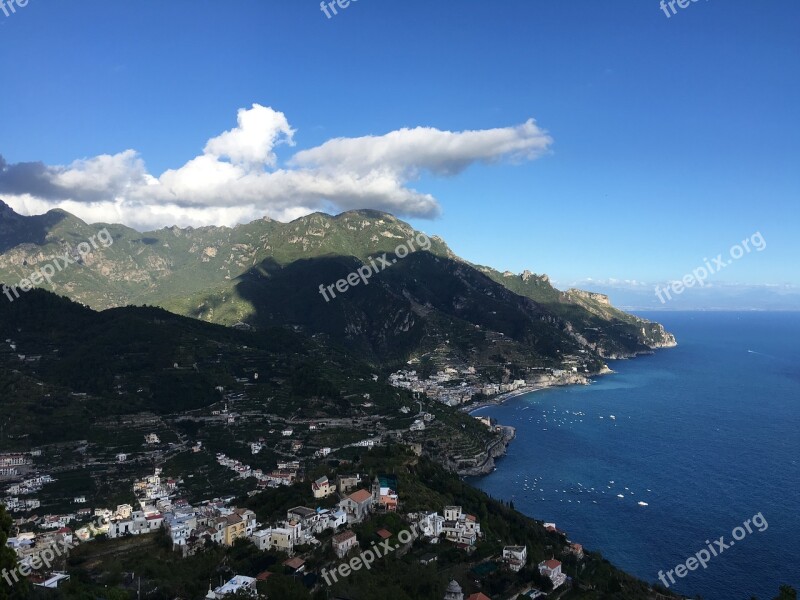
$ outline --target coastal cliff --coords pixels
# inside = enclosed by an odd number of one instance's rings
[[[499,426],[500,436],[488,444],[484,451],[470,458],[460,457],[456,457],[445,465],[447,469],[461,476],[478,476],[485,475],[492,472],[495,468],[495,459],[506,454],[509,445],[516,435],[516,428],[509,426]]]

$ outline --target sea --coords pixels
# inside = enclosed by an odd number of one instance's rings
[[[572,386],[532,392],[474,413],[517,427],[517,436],[493,473],[470,482],[533,518],[555,523],[571,540],[600,553],[619,568],[654,584],[662,571],[672,591],[709,600],[769,600],[777,596],[780,584],[790,584],[800,591],[800,313],[660,312],[638,315],[663,324],[677,339],[679,346],[629,360],[609,362],[614,374],[598,377],[590,386]],[[671,583],[665,574],[711,544],[718,555]]]

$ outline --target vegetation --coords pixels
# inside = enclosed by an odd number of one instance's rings
[[[120,225],[107,225],[115,243],[95,251],[89,260],[55,276],[52,291],[68,291],[71,298],[101,310],[132,304],[156,304],[176,313],[226,325],[245,322],[260,329],[289,326],[328,339],[377,364],[399,362],[434,351],[443,351],[452,359],[502,366],[506,362],[549,366],[558,362],[559,356],[586,349],[593,370],[602,366],[601,356],[637,354],[670,339],[661,328],[588,299],[580,294],[557,292],[544,277],[512,277],[462,261],[438,238],[431,239],[429,249],[418,250],[372,277],[368,285],[360,284],[326,302],[319,293],[319,285],[331,285],[385,252],[391,263],[397,245],[421,239],[413,228],[389,214],[372,211],[353,211],[334,216],[316,213],[285,224],[265,219],[235,227],[169,228],[143,234]],[[13,231],[12,242],[0,248],[0,280],[15,283],[28,276],[41,257],[53,256],[96,234],[101,225],[90,226],[64,211],[53,211],[41,217],[22,217],[9,210],[0,214],[0,227]]]

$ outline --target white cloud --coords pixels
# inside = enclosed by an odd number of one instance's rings
[[[266,165],[274,168],[277,159],[273,151],[275,145],[282,142],[294,145],[293,137],[295,132],[290,126],[284,114],[255,103],[250,110],[240,109],[237,116],[238,127],[209,140],[204,150],[205,154],[219,158],[227,157],[233,162],[239,164]]]
[[[123,194],[133,186],[145,185],[147,181],[147,175],[144,163],[132,149],[115,155],[101,155],[93,158],[82,160],[77,160],[64,169],[57,167],[52,169],[52,183],[67,194],[87,198],[107,197]]]
[[[412,129],[405,128],[382,136],[369,136],[357,138],[339,138],[331,140],[316,148],[297,153],[292,162],[300,166],[326,168],[343,168],[356,173],[363,173],[375,170],[386,170],[412,177],[425,170],[437,175],[456,175],[475,162],[491,163],[506,158],[514,160],[529,160],[541,156],[552,143],[552,139],[536,125],[532,119],[516,127],[475,131],[452,132],[420,127]]]
[[[181,226],[232,225],[266,216],[282,220],[295,218],[319,209],[332,211],[368,208],[388,211],[401,216],[435,217],[441,209],[435,197],[412,188],[409,184],[425,172],[438,176],[454,176],[476,163],[531,160],[547,152],[553,140],[531,120],[514,127],[475,131],[451,132],[428,128],[401,129],[382,136],[333,139],[319,146],[296,153],[284,167],[279,167],[275,147],[281,144],[294,145],[295,132],[283,113],[254,103],[251,109],[239,109],[236,127],[208,140],[202,154],[156,177],[147,172],[144,161],[134,150],[75,161],[67,166],[49,166],[38,163],[7,164],[0,155],[0,196],[21,214],[37,214],[58,206],[87,221],[121,222],[141,230],[176,224]]]

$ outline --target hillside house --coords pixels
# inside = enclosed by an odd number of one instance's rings
[[[523,569],[527,562],[527,546],[506,546],[503,550],[503,560],[509,567],[512,571],[517,572]]]
[[[334,493],[335,489],[331,484],[327,476],[323,476],[312,483],[312,491],[314,498],[319,499],[327,497]]]
[[[562,585],[566,580],[566,575],[561,572],[562,564],[560,561],[553,559],[541,562],[538,566],[539,572],[550,579],[553,584],[553,588],[554,590]]]
[[[372,510],[373,502],[373,496],[368,490],[359,490],[345,498],[339,503],[339,507],[348,515],[348,522],[361,522],[369,515]]]
[[[348,554],[353,547],[358,547],[358,543],[355,532],[348,530],[334,536],[332,541],[333,549],[338,558],[342,558]]]
[[[341,475],[337,476],[336,487],[339,494],[347,494],[358,487],[361,483],[361,476],[357,474],[355,475]]]
[[[447,506],[445,509],[444,522],[442,530],[448,540],[455,543],[474,547],[480,534],[480,526],[475,516],[463,513],[461,506]]]
[[[209,589],[209,593],[205,596],[206,600],[221,600],[227,596],[237,594],[246,594],[255,597],[257,594],[256,584],[257,580],[254,578],[238,575],[236,575],[224,585],[213,590]]]

